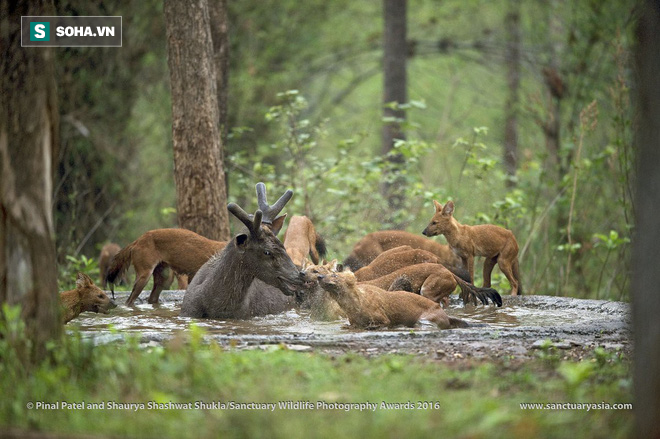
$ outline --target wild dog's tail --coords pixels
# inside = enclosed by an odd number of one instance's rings
[[[319,255],[319,259],[322,260],[324,259],[327,253],[327,249],[326,245],[325,240],[320,234],[316,233],[315,240],[315,247]]]
[[[121,278],[129,267],[132,260],[132,250],[135,244],[135,241],[118,252],[112,260],[110,265],[106,273],[106,281],[109,282],[113,298],[115,298],[114,291],[114,285],[117,278]]]
[[[392,283],[388,289],[388,291],[400,291],[415,292],[413,286],[412,281],[408,275],[402,274],[395,279]]]
[[[512,272],[514,277],[518,282],[518,289],[517,294],[519,295],[523,295],[523,291],[522,284],[519,271],[519,263],[517,258],[516,258],[512,266]]]
[[[351,271],[355,272],[361,268],[366,265],[359,259],[359,258],[352,253],[343,261],[343,266],[350,269]]]
[[[466,282],[455,274],[454,277],[461,290],[460,296],[464,303],[464,304],[471,303],[477,306],[477,298],[485,305],[487,305],[489,299],[500,308],[502,305],[502,299],[499,293],[495,290],[491,288],[479,288],[470,283]]]
[[[474,282],[473,281],[470,277],[469,273],[465,267],[459,266],[445,265],[443,264],[448,270],[454,274],[454,275],[459,277],[466,282],[470,283]]]

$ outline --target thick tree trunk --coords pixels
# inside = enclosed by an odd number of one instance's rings
[[[383,101],[385,105],[384,114],[385,118],[405,119],[405,111],[387,106],[391,103],[403,104],[408,101],[406,64],[408,49],[406,40],[407,28],[407,0],[384,0],[384,92]],[[397,173],[405,165],[402,155],[396,154],[389,157],[393,168],[383,176],[384,180],[382,187],[383,194],[388,201],[389,206],[393,211],[402,208],[404,191],[403,180]],[[405,140],[405,135],[399,122],[392,121],[384,123],[382,138],[382,153],[385,157],[392,150],[395,139]]]
[[[521,50],[520,7],[520,0],[509,0],[509,9],[505,21],[505,25],[508,35],[506,59],[507,71],[508,96],[505,106],[505,113],[504,154],[505,171],[510,178],[516,175],[518,159],[518,114],[520,79]],[[512,178],[507,181],[507,186],[514,186]]]
[[[230,238],[228,213],[226,208],[227,200],[220,130],[218,124],[219,119],[216,80],[208,5],[206,0],[184,2],[173,0],[164,0],[164,11],[167,35],[168,61],[171,85],[175,180],[177,191],[177,209],[179,225],[211,239],[226,240]]]
[[[29,336],[33,343],[33,354],[36,359],[44,357],[46,342],[60,334],[62,327],[58,302],[56,258],[52,213],[51,209],[53,156],[57,143],[59,126],[54,75],[54,56],[51,48],[21,48],[21,16],[53,16],[54,8],[51,1],[15,2],[0,2],[0,48],[2,55],[0,62],[0,230],[0,302],[21,306]]]
[[[660,74],[660,58],[657,51],[660,46],[660,5],[657,1],[647,0],[641,3],[637,33],[637,44],[635,56],[638,78],[637,90],[638,128],[636,135],[637,156],[636,213],[636,228],[632,259],[633,272],[632,281],[635,360],[634,365],[634,405],[636,417],[636,431],[633,437],[644,438],[660,438],[660,376],[658,372],[660,368],[660,304],[658,260],[660,256],[660,229],[657,222],[660,217],[660,127],[660,88],[656,85]]]

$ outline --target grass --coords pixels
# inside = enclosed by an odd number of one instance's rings
[[[202,342],[204,331],[194,326],[162,347],[141,348],[136,339],[95,347],[75,333],[52,345],[49,359],[38,365],[27,364],[20,359],[26,344],[19,325],[0,323],[0,386],[3,390],[0,407],[1,429],[40,430],[65,434],[91,434],[138,437],[340,437],[358,435],[365,437],[565,437],[569,430],[574,437],[628,437],[632,428],[632,410],[522,410],[519,403],[628,403],[632,400],[629,360],[622,355],[598,349],[582,362],[565,362],[549,348],[540,352],[538,359],[528,362],[513,361],[449,363],[418,356],[391,355],[368,358],[352,354],[334,356],[318,353],[294,352],[275,345],[271,350],[235,351]],[[149,403],[198,403],[275,403],[275,411],[252,409],[149,409]],[[376,410],[346,409],[342,406],[316,409],[319,401],[330,403],[376,403]],[[279,401],[307,401],[315,409],[287,410],[276,407]],[[28,402],[59,402],[59,409],[27,409]],[[386,409],[381,403],[412,403],[414,409]],[[145,404],[136,411],[117,407],[112,403]],[[81,409],[63,409],[61,401],[84,403]],[[105,409],[89,409],[90,403],[104,403]]]

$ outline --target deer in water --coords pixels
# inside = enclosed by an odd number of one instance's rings
[[[371,263],[378,255],[387,250],[397,247],[406,245],[413,248],[426,250],[436,255],[442,264],[454,273],[465,279],[468,275],[460,259],[451,250],[447,245],[438,243],[433,240],[416,235],[405,231],[394,230],[373,232],[368,234],[355,244],[350,255],[344,261],[344,266],[355,272],[359,269]]]
[[[499,267],[511,284],[511,295],[522,294],[522,287],[520,281],[518,254],[518,244],[514,235],[510,230],[490,224],[470,226],[461,224],[453,217],[454,203],[449,201],[443,206],[438,202],[434,200],[435,212],[428,225],[422,233],[426,236],[444,235],[453,251],[461,258],[467,267],[470,279],[474,280],[474,256],[485,256],[483,271],[483,287],[488,288],[491,284],[491,273],[496,263]]]
[[[229,203],[228,210],[245,225],[247,230],[238,234],[229,242],[221,253],[213,257],[201,267],[189,285],[182,303],[181,316],[189,317],[219,319],[242,319],[257,316],[282,312],[292,307],[292,297],[302,291],[305,285],[305,275],[299,271],[286,252],[284,246],[270,229],[262,226],[262,210],[257,210],[252,218],[238,205]],[[252,285],[256,278],[273,288],[256,288]]]
[[[225,248],[228,242],[211,240],[186,229],[169,228],[148,231],[123,249],[116,255],[108,271],[107,278],[115,295],[112,283],[125,272],[132,263],[136,272],[136,279],[126,305],[131,306],[139,296],[152,275],[154,279],[154,285],[147,303],[157,303],[160,295],[167,282],[167,278],[164,273],[167,266],[179,275],[187,275],[189,283],[198,271],[212,256]],[[286,215],[276,217],[294,193],[290,189],[272,206],[267,204],[265,184],[259,182],[256,187],[259,208],[263,214],[263,226],[269,228],[274,234],[278,233],[284,222]]]

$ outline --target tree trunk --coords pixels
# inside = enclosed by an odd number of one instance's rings
[[[54,55],[51,48],[21,48],[21,16],[43,16],[54,15],[54,8],[51,1],[17,2],[0,2],[0,46],[2,53],[0,72],[0,226],[0,302],[21,306],[29,337],[33,343],[33,355],[35,359],[43,358],[47,341],[59,335],[62,329],[58,302],[56,256],[51,205],[53,173],[53,157],[57,144],[59,123],[54,75]]]
[[[195,0],[187,2],[164,0],[164,10],[167,38],[168,61],[171,85],[174,162],[174,170],[177,193],[177,210],[179,225],[210,239],[228,240],[230,236],[221,137],[218,124],[219,116],[216,80],[208,5],[206,0]]]
[[[639,20],[637,32],[637,46],[635,52],[638,82],[637,87],[637,115],[638,127],[636,135],[637,156],[636,213],[636,227],[632,258],[633,274],[632,278],[634,341],[634,402],[636,425],[635,438],[660,438],[660,425],[657,421],[660,416],[660,376],[657,372],[660,368],[660,297],[657,290],[660,283],[660,272],[657,265],[660,257],[660,229],[657,224],[660,213],[660,128],[660,89],[657,85],[657,80],[660,76],[660,58],[657,53],[660,42],[660,6],[657,1],[647,0],[640,3]]]
[[[509,0],[509,9],[505,21],[505,25],[508,35],[506,59],[507,71],[508,96],[505,106],[504,160],[506,173],[510,177],[507,181],[507,186],[511,187],[515,184],[513,178],[516,174],[518,159],[518,114],[520,79],[521,51],[520,6],[520,0]]]
[[[408,50],[406,39],[407,5],[407,0],[384,0],[384,92],[383,101],[385,105],[384,112],[384,118],[395,120],[385,122],[383,127],[382,144],[382,153],[385,157],[391,152],[396,139],[406,140],[399,121],[405,120],[405,113],[402,109],[388,107],[389,103],[403,104],[407,102],[407,86],[406,61]],[[399,154],[395,154],[388,157],[391,167],[383,176],[382,193],[388,201],[390,209],[394,211],[399,209],[403,206],[404,182],[398,171],[404,166],[404,158]]]
[[[228,131],[228,88],[229,66],[229,42],[227,8],[227,0],[212,0],[209,6],[210,26],[213,43],[213,50],[216,78],[216,82],[219,116],[219,124],[223,148],[226,144]]]

